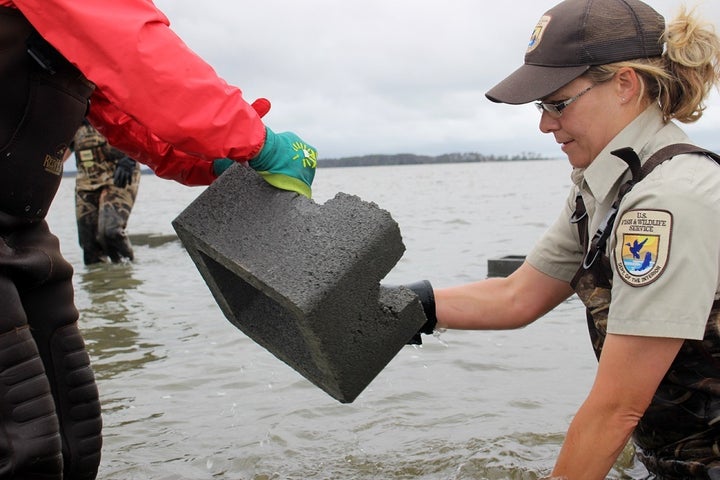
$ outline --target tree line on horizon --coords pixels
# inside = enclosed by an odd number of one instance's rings
[[[420,155],[404,153],[400,154],[374,154],[336,158],[320,158],[317,165],[322,168],[345,167],[401,165],[434,164],[512,161],[541,160],[547,160],[552,158],[538,153],[528,152],[512,155],[486,155],[478,153],[471,152],[467,153],[452,153],[435,156]],[[78,173],[73,169],[64,169],[63,176],[74,176]],[[147,166],[142,165],[141,174],[154,174]]]
[[[452,153],[433,156],[410,154],[376,154],[335,158],[320,158],[317,163],[321,168],[367,166],[400,165],[432,164],[443,163],[460,163],[481,162],[546,160],[550,158],[534,152],[525,152],[513,155],[488,155],[471,152],[467,153]]]

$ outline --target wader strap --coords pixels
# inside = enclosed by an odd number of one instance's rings
[[[589,219],[585,205],[580,192],[576,193],[576,208],[570,220],[571,223],[576,224],[580,241],[583,248],[583,252],[587,252],[589,244],[588,221]],[[575,290],[580,279],[585,272],[586,268],[580,267],[571,281],[571,287]]]
[[[600,224],[590,243],[583,261],[583,268],[588,270],[604,250],[621,202],[625,195],[633,188],[635,184],[643,179],[659,164],[677,155],[691,153],[705,154],[720,164],[720,156],[711,151],[689,144],[675,144],[664,147],[656,152],[641,166],[640,159],[634,150],[628,147],[610,152],[627,163],[633,177],[621,186],[617,198],[613,203],[606,216]]]
[[[570,283],[573,290],[577,291],[577,287],[582,277],[587,274],[591,273],[596,280],[597,285],[610,286],[610,279],[605,272],[610,271],[610,263],[608,258],[602,254],[603,249],[595,249],[592,260],[589,264],[587,260],[590,254],[593,244],[589,237],[589,219],[584,202],[580,193],[576,194],[576,209],[570,221],[577,225],[578,234],[583,250],[586,254],[585,259],[573,278]],[[596,262],[599,258],[600,262]]]
[[[646,176],[659,164],[676,156],[681,154],[692,153],[703,154],[720,163],[720,156],[714,152],[701,148],[691,144],[674,144],[665,147],[659,150],[648,159],[642,167],[640,180]]]
[[[570,219],[570,223],[577,224],[587,217],[587,211],[583,201],[581,193],[579,191],[576,195],[575,202],[576,205],[573,214]],[[581,239],[584,237],[581,235]]]
[[[619,191],[618,196],[611,206],[602,222],[599,224],[598,228],[588,246],[583,262],[583,269],[589,269],[604,250],[608,239],[611,233],[611,227],[614,223],[621,201],[626,194],[630,191],[636,182],[640,180],[641,169],[640,164],[640,160],[635,152],[630,148],[624,148],[610,152],[626,162],[630,169],[632,174],[632,178],[622,185]]]
[[[609,298],[610,280],[605,272],[611,270],[606,255],[600,255],[600,260],[585,269],[584,262],[576,272],[570,283],[571,286],[585,306],[587,326],[593,349],[598,360],[600,355],[604,341],[605,328],[602,321],[606,318],[607,306],[610,302],[604,303],[602,299]],[[589,232],[589,219],[584,202],[579,191],[576,197],[576,209],[570,222],[577,224],[578,233],[584,252],[588,251],[590,245]]]
[[[4,107],[0,113],[0,213],[32,222],[45,217],[60,183],[65,152],[74,134],[87,112],[89,98],[94,87],[75,67],[39,36],[22,15],[16,10],[0,7],[0,43],[8,48],[0,48],[0,85],[9,87],[0,91],[0,104]],[[18,94],[16,99],[7,97]]]

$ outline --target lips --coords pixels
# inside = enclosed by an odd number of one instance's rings
[[[570,140],[562,142],[557,142],[560,144],[561,148],[561,150],[565,152],[567,150],[568,146],[575,142],[573,141],[575,140]]]

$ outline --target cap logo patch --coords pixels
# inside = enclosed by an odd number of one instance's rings
[[[526,53],[530,53],[538,47],[542,39],[544,33],[547,27],[550,22],[552,17],[548,15],[544,15],[538,22],[533,31],[530,38],[527,51]]]
[[[670,240],[672,229],[672,216],[670,212],[662,210],[630,210],[625,212],[618,222],[616,233],[615,262],[616,270],[622,279],[629,285],[639,287],[647,285],[658,279],[666,267],[670,249]]]

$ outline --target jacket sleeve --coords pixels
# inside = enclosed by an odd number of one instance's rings
[[[212,159],[186,153],[176,149],[170,144],[161,140],[142,125],[135,121],[131,117],[115,107],[96,90],[91,99],[91,107],[88,117],[90,121],[106,138],[110,144],[122,151],[130,157],[150,167],[158,177],[176,181],[189,186],[208,185],[214,181],[216,177],[213,171]]]
[[[243,98],[241,90],[226,83],[170,29],[168,19],[148,0],[15,0],[16,5],[45,39],[81,70],[86,77],[95,84],[93,122],[111,142],[129,154],[150,150],[152,159],[145,155],[136,155],[137,159],[155,169],[179,171],[196,162],[204,169],[216,158],[247,159],[257,155],[264,141],[265,129],[259,116]],[[120,129],[131,125],[135,130],[125,142],[118,142]],[[112,124],[119,119],[122,124]]]

